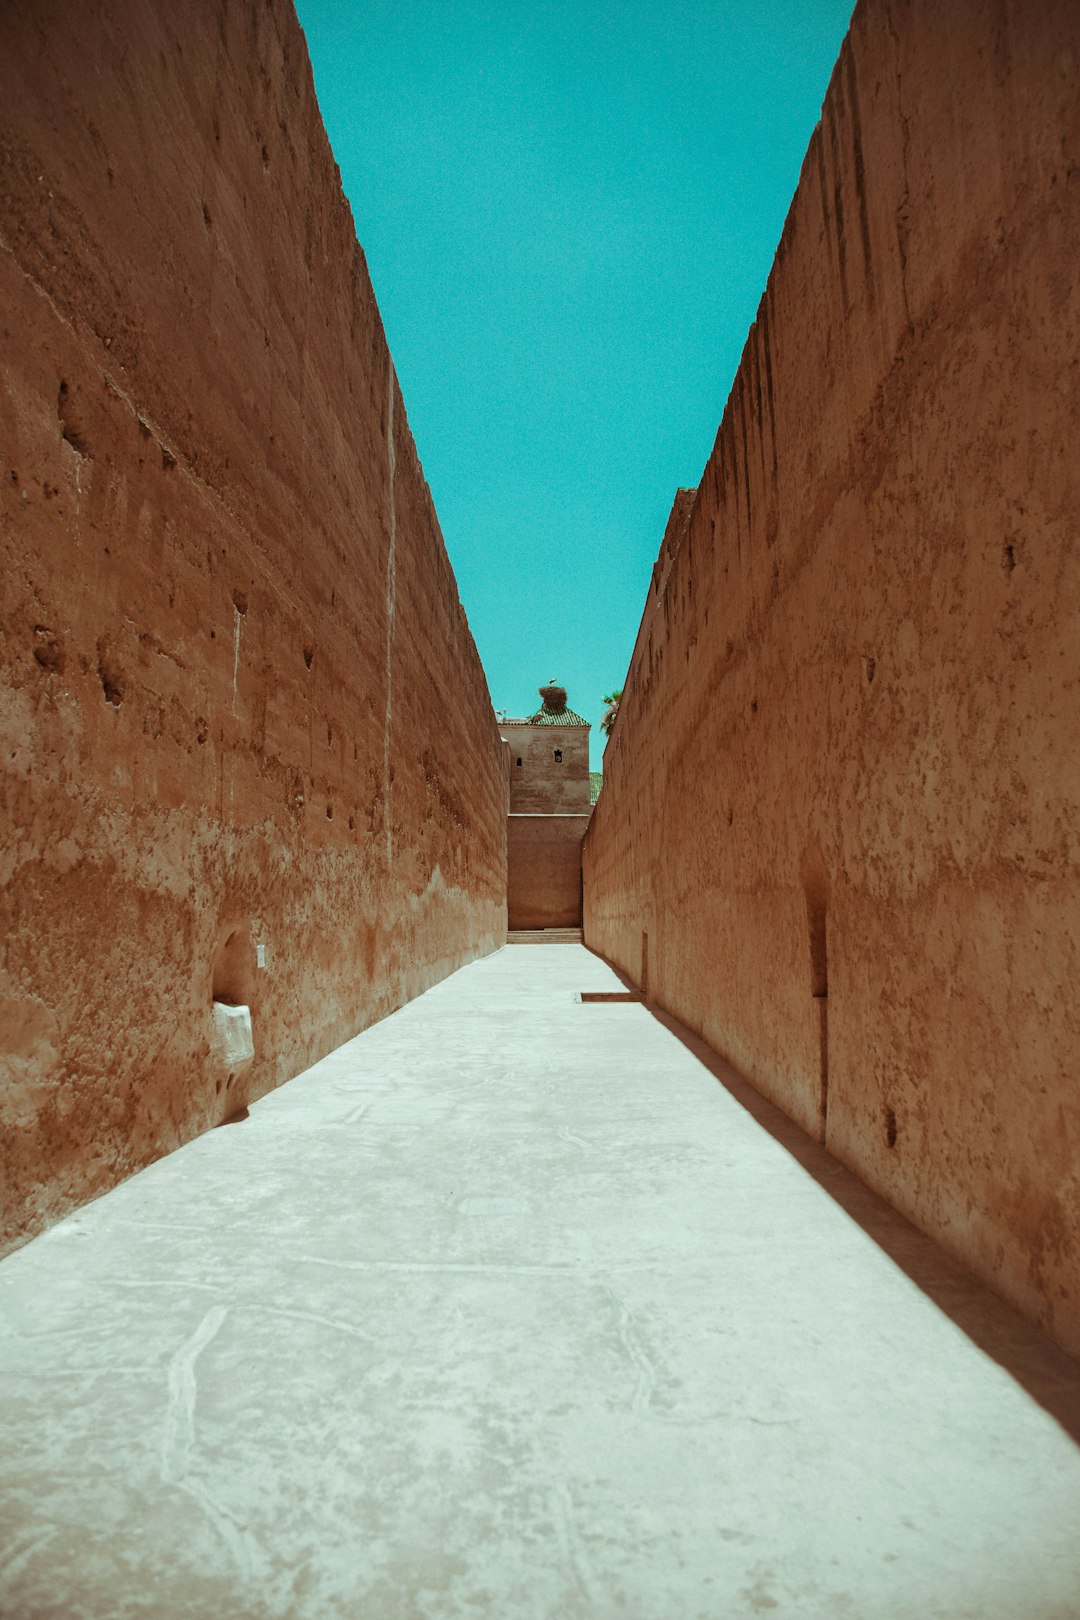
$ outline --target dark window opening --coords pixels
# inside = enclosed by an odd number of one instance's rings
[[[518,756],[516,763],[519,768],[522,766],[522,758]]]
[[[562,749],[554,749],[554,758],[557,763],[561,763],[563,758]]]

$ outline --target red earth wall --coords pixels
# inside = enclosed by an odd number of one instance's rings
[[[586,814],[510,814],[508,821],[508,878],[507,885],[508,927],[512,930],[533,930],[555,928],[580,928],[582,920],[582,839],[590,817]]]
[[[1080,9],[1070,0],[863,0],[836,67],[771,273],[692,512],[630,670],[585,848],[585,939],[637,979],[646,942],[650,992],[881,1193],[1074,1350],[1080,1350],[1080,1013],[1080,752],[1077,748],[1080,576],[1077,555],[1080,291]]]
[[[0,7],[0,508],[2,660],[0,679],[0,1091],[4,1240],[9,1244],[239,1108],[505,936],[506,789],[499,733],[402,404],[366,269],[319,114],[304,39],[288,0],[173,8],[121,0]],[[215,1045],[213,994],[252,1006],[255,1060],[235,1073]]]

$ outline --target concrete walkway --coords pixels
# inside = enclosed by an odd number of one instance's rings
[[[1073,1620],[1080,1615],[1080,1451],[1080,1370],[945,1260],[789,1125],[640,1003],[579,1003],[574,992],[620,988],[610,970],[579,946],[521,946],[470,966],[256,1106],[244,1123],[211,1132],[66,1221],[0,1265],[0,1613],[8,1620],[420,1620],[735,1620],[764,1614],[780,1620]]]

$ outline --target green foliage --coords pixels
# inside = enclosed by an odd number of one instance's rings
[[[619,704],[622,696],[622,688],[603,696],[603,701],[606,707],[600,723],[601,729],[606,736],[610,736],[613,727],[618,713]]]

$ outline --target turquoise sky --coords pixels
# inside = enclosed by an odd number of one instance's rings
[[[675,488],[699,482],[853,6],[849,0],[577,0],[298,0],[324,117],[374,283],[410,421],[496,707],[523,716],[537,706],[536,687],[553,675],[569,688],[571,704],[598,726],[602,695],[623,682],[654,561]]]

